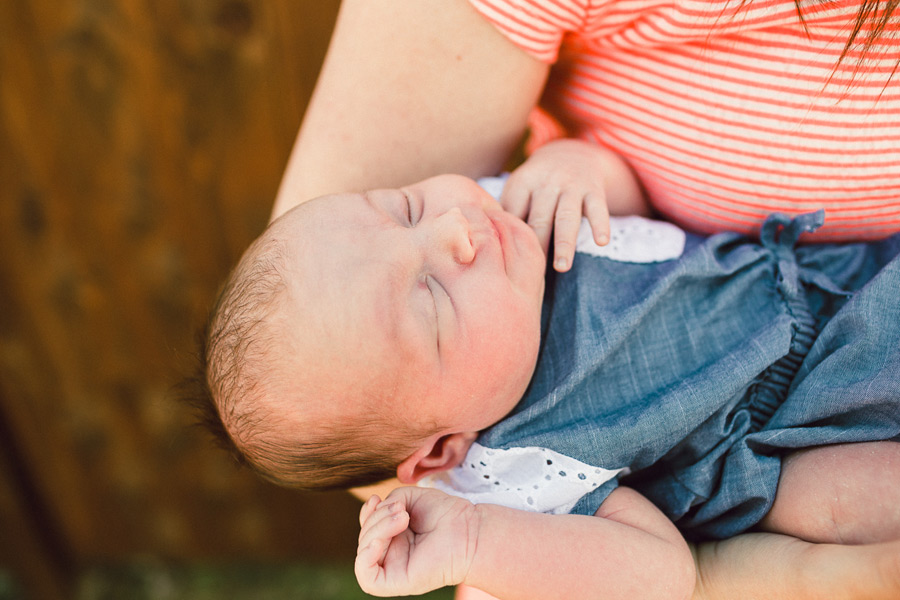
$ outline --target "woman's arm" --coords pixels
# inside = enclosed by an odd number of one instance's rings
[[[745,533],[723,541],[702,543],[692,549],[696,561],[697,579],[693,600],[830,600],[839,598],[849,600],[886,600],[900,598],[900,541],[865,545],[815,544],[784,535],[771,533]]]
[[[465,0],[344,0],[323,68],[295,144],[273,209],[273,218],[302,201],[337,191],[399,186],[440,173],[453,172],[475,177],[498,173],[523,134],[529,112],[536,103],[546,80],[548,67],[516,47],[484,20]]]

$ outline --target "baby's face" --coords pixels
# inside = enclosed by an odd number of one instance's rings
[[[289,305],[297,318],[288,317],[287,326],[295,329],[291,351],[298,369],[316,372],[314,386],[324,386],[330,401],[322,405],[323,418],[338,418],[347,411],[374,411],[409,425],[437,425],[442,432],[477,431],[501,419],[518,402],[530,379],[538,352],[545,258],[534,232],[522,221],[506,212],[472,180],[446,174],[397,190],[376,190],[363,194],[339,194],[312,200],[288,213],[273,225],[272,234],[287,240],[291,263]],[[360,399],[374,386],[378,406],[359,406]],[[310,375],[299,385],[310,386]]]

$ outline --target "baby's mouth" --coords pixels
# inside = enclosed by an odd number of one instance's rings
[[[508,272],[507,259],[507,245],[510,241],[510,232],[503,223],[499,223],[492,217],[490,213],[486,213],[492,232],[492,234],[497,241],[505,271]]]

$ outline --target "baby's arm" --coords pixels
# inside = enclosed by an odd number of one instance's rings
[[[539,148],[518,168],[511,174],[501,197],[501,203],[508,211],[527,221],[537,234],[546,253],[549,248],[550,236],[554,233],[554,269],[564,272],[570,268],[575,249],[575,243],[582,216],[586,216],[592,227],[594,239],[601,246],[609,241],[609,215],[649,215],[650,211],[641,187],[629,166],[615,153],[599,145],[573,139],[563,139],[550,142]]]
[[[362,526],[356,566],[357,577],[364,590],[375,595],[416,594],[447,585],[466,583],[505,600],[560,598],[594,598],[600,593],[609,598],[690,598],[695,579],[692,557],[684,540],[663,514],[637,492],[623,487],[613,492],[593,517],[529,513],[488,504],[476,505],[435,490],[402,487],[381,503],[375,497],[365,504],[360,515]]]

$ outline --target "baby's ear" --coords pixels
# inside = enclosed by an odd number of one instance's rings
[[[397,476],[401,483],[409,485],[414,484],[427,475],[447,470],[456,466],[463,461],[471,445],[477,437],[476,431],[432,436],[417,450],[397,467]]]

